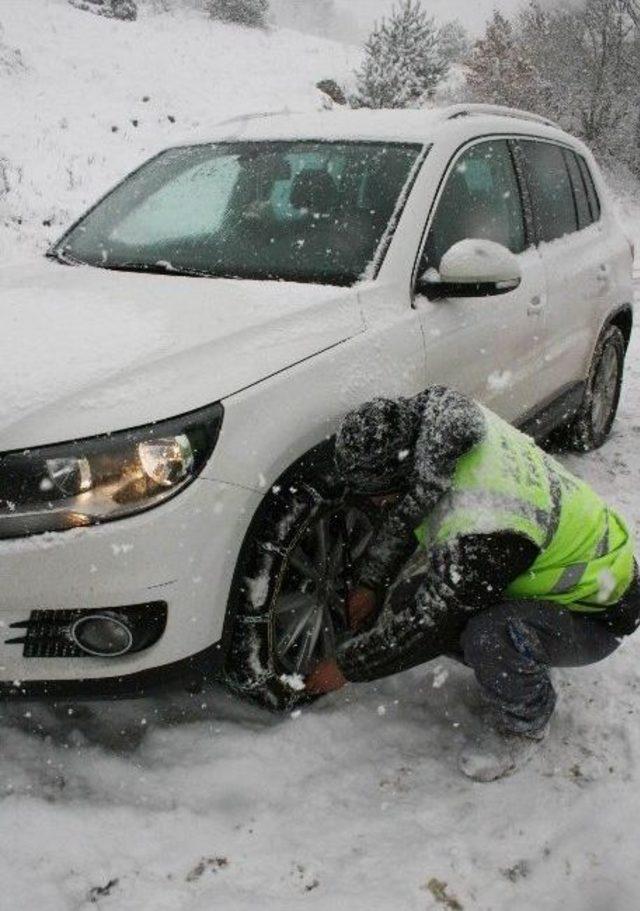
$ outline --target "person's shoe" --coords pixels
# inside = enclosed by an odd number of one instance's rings
[[[548,732],[548,726],[535,734],[519,734],[501,731],[487,727],[478,736],[468,739],[460,753],[458,763],[460,771],[470,779],[480,782],[491,782],[511,775],[528,762],[536,752],[540,750]]]

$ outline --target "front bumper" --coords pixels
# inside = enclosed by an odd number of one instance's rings
[[[200,478],[170,501],[143,514],[91,528],[0,542],[0,694],[96,695],[102,692],[134,693],[174,679],[178,674],[198,673],[217,662],[228,597],[240,547],[261,495],[241,487]],[[26,623],[34,610],[72,610],[113,608],[163,601],[168,605],[167,627],[157,643],[140,652],[115,658],[71,657],[24,657],[22,644],[6,642],[17,637],[15,624]]]

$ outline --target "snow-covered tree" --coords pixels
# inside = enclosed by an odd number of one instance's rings
[[[535,1],[519,16],[518,26],[521,43],[526,46],[535,71],[538,84],[545,88],[532,101],[531,107],[556,119],[561,125],[585,139],[602,158],[622,160],[638,171],[638,145],[636,129],[640,129],[640,24],[631,14],[633,7],[625,0],[583,0],[582,6],[556,11],[543,11]]]
[[[532,82],[535,74],[525,46],[521,42],[511,22],[499,12],[495,11],[486,28],[485,34],[475,43],[467,63],[468,68],[467,83],[476,100],[516,107],[525,107],[532,94]]]
[[[640,0],[619,0],[619,3],[622,9],[631,19],[633,21],[636,28],[640,28]]]
[[[638,31],[618,0],[588,0],[581,21],[581,39],[576,49],[583,55],[583,79],[577,71],[573,80],[580,85],[579,105],[582,133],[589,142],[600,142],[608,133],[611,140],[622,129],[622,142],[626,141],[625,123],[640,101],[638,55]]]
[[[136,20],[138,12],[135,0],[68,0],[72,5],[81,10],[92,12],[109,18],[113,18],[128,21]]]
[[[460,62],[468,56],[471,50],[471,42],[468,33],[460,21],[456,19],[446,23],[440,28],[439,35],[439,46],[441,57],[451,64]]]
[[[237,23],[252,27],[265,27],[267,23],[267,17],[269,9],[269,0],[205,0],[205,6],[211,17],[223,21]]]
[[[402,108],[419,104],[445,75],[448,65],[441,53],[438,29],[433,18],[428,15],[420,0],[404,0],[387,21],[383,19],[376,27],[366,43],[364,64],[357,74],[357,92],[354,103],[360,107],[383,108]]]
[[[552,118],[565,128],[585,139],[603,159],[622,161],[640,175],[640,0],[589,0],[559,9],[552,9],[532,0],[512,23],[497,12],[470,55],[467,82],[474,99],[525,108]]]

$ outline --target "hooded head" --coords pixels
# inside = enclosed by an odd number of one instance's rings
[[[413,466],[412,451],[416,436],[418,422],[410,401],[406,399],[393,400],[377,398],[347,414],[339,429],[336,442],[336,466],[343,480],[353,489],[361,493],[373,495],[399,491],[405,487]]]

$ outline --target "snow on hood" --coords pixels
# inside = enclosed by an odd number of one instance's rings
[[[0,366],[0,451],[44,445],[133,427],[178,415],[221,399],[340,342],[363,330],[356,294],[352,290],[318,285],[197,278],[120,272],[62,265],[48,259],[0,270],[0,315],[2,331]]]

